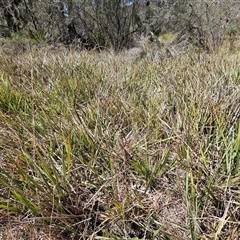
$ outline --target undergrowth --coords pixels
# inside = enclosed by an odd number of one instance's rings
[[[15,55],[0,54],[0,205],[1,239],[157,239],[240,239],[240,185],[240,68],[237,61],[239,54],[231,54],[222,49],[211,54],[190,52],[174,57],[163,58],[153,61],[149,57],[128,61],[121,54],[117,55],[107,52],[79,52],[65,49],[57,51],[42,49],[38,49]]]

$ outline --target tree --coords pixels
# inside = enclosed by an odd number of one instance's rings
[[[6,19],[7,26],[11,31],[16,32],[19,30],[20,23],[22,19],[22,18],[19,11],[19,5],[21,4],[22,0],[13,0],[9,2],[1,3],[1,4],[3,7],[3,14],[5,21]]]
[[[169,32],[181,32],[189,42],[207,50],[212,49],[219,45],[226,34],[231,29],[236,28],[238,19],[239,5],[238,1],[221,0],[223,1],[193,0],[189,1],[181,0],[61,0],[57,1],[53,0],[0,0],[0,24],[2,28],[8,29],[9,37],[11,33],[18,34],[40,41],[59,41],[67,43],[72,43],[76,42],[84,46],[92,47],[107,48],[112,47],[117,51],[129,46],[133,39],[141,35],[146,35],[150,32],[158,36],[161,34]]]
[[[81,0],[81,9],[79,9],[79,16],[76,20],[78,24],[87,34],[89,39],[91,39],[92,44],[103,47],[107,47],[112,46],[116,50],[120,50],[122,47],[127,46],[133,36],[140,28],[140,19],[138,14],[140,5],[136,1],[116,0],[97,0],[89,1]]]

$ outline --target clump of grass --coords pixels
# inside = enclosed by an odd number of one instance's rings
[[[2,52],[0,58],[0,162],[0,207],[3,213],[2,226],[20,219],[26,234],[31,224],[38,230],[40,226],[47,239],[55,239],[58,233],[58,239],[194,239],[237,239],[239,235],[239,196],[240,122],[239,69],[233,56],[227,56],[223,49],[210,55],[203,53],[189,53],[152,62],[148,57],[132,62],[126,62],[123,58],[112,53],[80,52],[64,50],[57,52],[42,50],[37,52],[29,51],[17,56],[6,56]],[[6,236],[12,227],[5,227],[3,235],[7,239],[15,239]],[[38,231],[35,236],[25,235],[25,239],[37,239]]]

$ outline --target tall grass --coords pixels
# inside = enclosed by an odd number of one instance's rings
[[[240,217],[239,185],[240,177],[240,70],[237,59],[240,55],[227,53],[224,48],[211,54],[189,52],[176,57],[160,59],[153,61],[147,56],[137,60],[127,60],[122,56],[107,52],[80,52],[63,49],[56,52],[46,49],[28,51],[15,56],[0,53],[0,199],[2,239],[38,239],[41,235],[48,239],[237,239],[240,235],[239,223]]]

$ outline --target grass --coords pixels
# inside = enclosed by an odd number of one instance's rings
[[[135,61],[124,58],[123,54],[116,55],[110,52],[100,53],[62,49],[54,50],[45,47],[37,50],[25,51],[15,55],[0,53],[0,216],[1,239],[126,239],[130,240],[145,239],[236,239],[240,238],[240,109],[240,68],[238,62],[239,54],[230,52],[224,47],[210,54],[192,51],[178,56],[152,60],[146,56]]]

